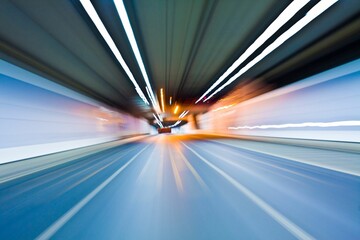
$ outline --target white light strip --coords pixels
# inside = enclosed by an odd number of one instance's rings
[[[221,110],[229,108],[233,106],[235,104],[230,104],[232,105],[229,105],[217,108],[218,109],[211,110],[215,112]]]
[[[277,31],[290,19],[302,8],[311,0],[295,0],[272,22],[269,26],[246,50],[226,71],[195,103],[196,104],[202,99],[217,86],[237,68],[252,54],[267,40]]]
[[[140,88],[138,87],[136,87],[135,90],[136,90],[138,94],[147,105],[150,105],[144,94]]]
[[[186,111],[184,111],[179,115],[179,119],[180,118],[184,115]]]
[[[154,108],[154,109],[158,114],[162,112],[161,111],[159,104],[158,105],[155,99],[155,101],[150,97],[150,99]],[[147,92],[148,96],[150,96],[150,91],[149,90],[147,86],[145,87]]]
[[[164,127],[161,122],[157,121],[157,124],[160,126],[158,127],[164,128]]]
[[[161,121],[157,118],[160,117],[155,114],[153,114],[154,117],[158,125],[163,128],[163,123],[162,125]]]
[[[145,87],[148,95],[150,96],[151,95],[150,91],[147,86]],[[153,106],[155,106],[155,102],[153,98],[150,97],[151,103],[152,101]]]
[[[189,112],[190,111],[185,111],[178,117],[181,118],[182,118],[186,116]]]
[[[156,99],[152,90],[152,89],[143,61],[137,44],[131,25],[127,14],[126,9],[122,0],[114,0],[115,5],[128,38],[133,51],[136,59],[140,68],[141,72],[143,76],[149,91],[149,96],[153,103],[155,103]]]
[[[145,96],[141,90],[132,73],[123,58],[110,35],[106,29],[100,18],[97,13],[90,0],[80,0],[80,2],[91,19],[102,36],[117,60],[118,60],[120,64],[135,87],[136,90],[139,95],[146,104],[149,104]]]
[[[244,106],[267,100],[273,98],[287,94],[319,84],[338,78],[358,72],[360,72],[360,59],[356,60],[326,71],[318,74],[314,75],[302,80],[274,90],[258,96],[242,102],[238,105]]]
[[[162,123],[157,120],[156,119],[156,123],[157,123],[159,127],[163,128],[163,127]]]
[[[271,44],[260,54],[240,70],[224,84],[220,87],[207,98],[204,100],[206,101],[208,100],[228,85],[230,84],[257,63],[282,44],[287,40],[294,35],[314,19],[335,3],[339,0],[323,0],[314,6],[306,15],[280,36]]]
[[[153,113],[154,118],[158,121],[161,121],[159,120],[157,115]]]
[[[315,122],[295,123],[285,124],[273,125],[269,125],[249,126],[229,127],[227,128],[232,130],[245,129],[251,129],[249,130],[256,129],[274,129],[293,128],[314,127],[341,127],[356,126],[360,126],[360,121],[338,121],[334,122]]]
[[[109,121],[109,120],[104,118],[96,117],[96,119],[103,121]]]

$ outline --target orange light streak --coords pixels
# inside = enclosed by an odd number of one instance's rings
[[[177,105],[174,110],[174,114],[178,114],[177,113],[179,109],[179,106]]]
[[[161,95],[161,99],[162,111],[165,112],[165,108],[164,97],[164,91],[162,87],[160,90]]]

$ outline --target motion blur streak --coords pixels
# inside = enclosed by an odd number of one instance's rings
[[[0,164],[22,159],[83,147],[115,140],[121,137],[136,134],[147,133],[150,127],[146,121],[132,116],[128,114],[91,99],[64,87],[4,61],[0,60],[0,134]]]
[[[280,36],[272,43],[268,46],[255,58],[238,71],[237,73],[205,99],[205,101],[209,100],[212,97],[234,81],[251,68],[260,61],[290,38],[303,28],[322,13],[338,1],[339,0],[323,0],[318,3],[301,19],[297,22]]]
[[[198,182],[203,188],[207,190],[208,188],[205,183],[201,177],[191,164],[184,155],[180,149],[181,146],[178,144],[176,144],[175,147],[178,158],[179,157],[183,160],[187,167],[191,172]]]
[[[133,74],[126,63],[116,45],[97,13],[91,2],[92,1],[84,0],[80,0],[80,4],[81,3],[98,30],[101,34],[116,58],[119,62],[126,73],[133,84],[137,92],[142,99],[146,104],[149,104],[145,96],[134,77]]]
[[[268,39],[277,31],[302,8],[310,1],[308,0],[302,0],[298,1],[296,0],[289,4],[289,5],[270,25],[247,49],[226,71],[198,100],[194,103],[198,103],[202,99],[217,86],[222,82],[242,63],[253,53]]]
[[[178,166],[177,168],[176,163],[173,155],[170,153],[169,155],[171,163],[173,173],[175,180],[176,186],[178,190],[180,193],[183,192],[183,186],[181,178],[179,173]]]
[[[350,126],[360,126],[360,121],[338,121],[336,122],[310,122],[294,124],[290,124],[270,125],[250,126],[228,127],[230,128],[228,129],[259,129],[278,128],[288,128],[307,127],[331,127]]]
[[[360,59],[351,62],[307,78],[255,97],[250,97],[253,93],[262,89],[262,85],[253,83],[249,84],[243,84],[212,106],[210,111],[198,117],[198,121],[203,128],[216,133],[227,134],[275,137],[332,141],[360,142],[360,91]]]
[[[41,240],[50,238],[64,225],[79,211],[104,188],[119,174],[147,148],[144,148],[133,157],[125,164],[103,182],[89,194],[84,198],[77,204],[67,212],[53,224],[48,228],[40,235],[35,239]]]
[[[310,239],[315,239],[285,217],[274,209],[261,199],[238,182],[233,178],[213,164],[204,158],[193,149],[184,144],[186,148],[187,148],[192,152],[200,159],[221,175],[240,191],[255,203],[259,207],[272,217],[272,218],[283,226],[295,236],[299,239],[309,240]]]
[[[290,240],[295,239],[360,240],[360,0],[220,0],[71,0],[63,1],[33,0],[0,0],[0,240],[215,240]]]
[[[253,142],[253,151],[242,148],[248,144],[245,140],[226,139],[207,135],[158,135],[144,138],[138,141],[115,147],[29,174],[25,176],[3,182],[0,186],[0,239],[160,239],[327,239],[355,239],[360,234],[358,212],[360,177],[343,173],[340,169],[335,171],[315,166],[311,163],[303,163],[310,155],[305,153],[310,152],[312,156],[322,157],[322,162],[347,161],[360,158],[359,153],[351,153],[275,144],[284,153],[282,157],[261,153],[266,148],[266,144]],[[299,152],[304,153],[304,159],[292,160],[291,155]],[[32,161],[17,162],[17,167],[28,164]],[[7,165],[0,165],[0,170],[4,170]],[[269,151],[277,147],[273,146]]]

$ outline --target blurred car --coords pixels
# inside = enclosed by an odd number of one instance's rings
[[[158,132],[159,134],[164,133],[171,133],[171,128],[165,128],[167,127],[163,128],[158,128]]]

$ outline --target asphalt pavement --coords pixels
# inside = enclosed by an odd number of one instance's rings
[[[144,239],[156,240],[197,239],[360,239],[360,177],[267,154],[221,143],[221,138],[215,142],[199,136],[175,135],[157,135],[102,151],[5,182],[0,184],[0,239]]]

